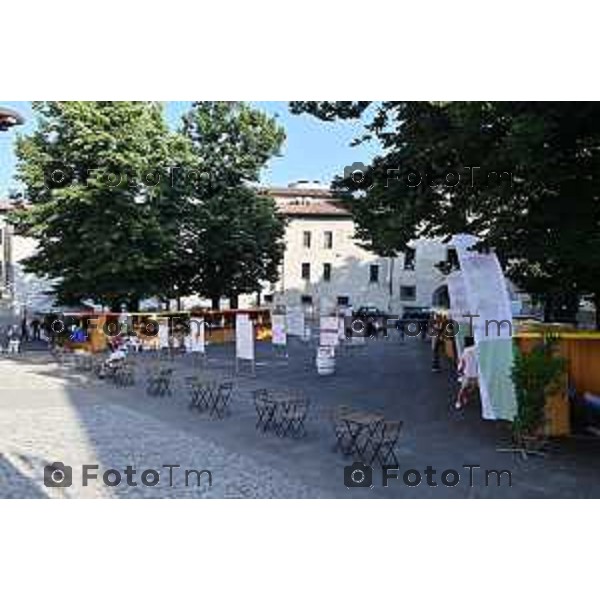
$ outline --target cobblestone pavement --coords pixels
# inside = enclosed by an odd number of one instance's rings
[[[190,411],[182,380],[196,368],[188,357],[174,359],[176,389],[172,397],[158,398],[145,395],[143,356],[134,388],[122,389],[78,374],[73,368],[56,366],[44,352],[33,352],[16,360],[0,359],[0,497],[244,497],[449,498],[600,497],[600,444],[594,440],[556,441],[546,457],[522,461],[497,449],[508,444],[507,424],[483,421],[475,404],[458,413],[452,409],[455,379],[447,367],[441,374],[431,375],[429,345],[415,339],[370,340],[365,347],[340,352],[334,376],[318,377],[314,364],[315,347],[292,340],[287,358],[275,354],[269,344],[257,344],[256,377],[244,374],[235,377],[235,395],[230,416],[220,420]],[[343,482],[344,469],[351,462],[333,450],[334,438],[328,418],[329,411],[340,403],[384,413],[387,418],[405,421],[397,453],[401,465],[400,480],[383,487],[380,469],[373,472],[373,488],[346,489]],[[306,438],[295,440],[257,432],[251,391],[259,387],[301,389],[311,400]],[[104,469],[135,467],[138,482],[142,471],[166,464],[181,464],[170,487],[168,470],[162,468],[160,484],[154,487],[124,486],[108,487],[94,480],[87,488],[81,485],[81,464],[99,464],[99,478]],[[47,489],[43,484],[43,465],[57,460],[73,466],[73,487]],[[208,363],[202,368],[211,374],[233,372],[233,346],[210,346]],[[437,486],[421,485],[413,487],[402,484],[401,474],[408,469],[424,470],[431,465],[437,472]],[[513,486],[485,485],[481,478],[484,469],[510,469]],[[208,488],[205,476],[200,486],[184,487],[184,469],[211,470],[212,486]],[[447,468],[461,472],[460,485],[442,486],[439,474]],[[479,478],[470,486],[464,464],[480,465]]]
[[[0,498],[82,498],[125,497],[162,498],[166,497],[195,498],[319,497],[319,490],[301,485],[275,470],[215,443],[184,432],[153,417],[102,399],[106,384],[83,384],[75,380],[57,378],[54,367],[2,361],[0,367]],[[44,486],[44,466],[56,460],[72,467],[72,487],[52,487]],[[121,485],[109,488],[100,481],[104,470],[118,468],[122,475]],[[97,480],[91,480],[87,486],[82,485],[82,464],[99,465]],[[147,469],[157,470],[160,478],[156,486],[144,486],[141,482],[142,473]],[[139,482],[137,486],[127,486],[124,470],[130,464],[136,471],[131,481]],[[208,473],[197,475],[202,470],[210,470],[211,486],[208,480]],[[153,484],[155,476],[149,475],[147,480]],[[162,465],[181,465],[163,469]]]

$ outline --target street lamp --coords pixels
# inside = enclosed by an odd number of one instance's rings
[[[0,107],[0,131],[6,131],[10,128],[17,125],[21,125],[25,122],[23,117],[20,114],[13,110],[5,107]]]

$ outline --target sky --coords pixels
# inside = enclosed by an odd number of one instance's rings
[[[334,176],[343,174],[344,166],[357,162],[368,163],[379,149],[376,143],[363,144],[357,147],[350,147],[350,142],[364,131],[360,122],[356,120],[330,123],[321,121],[309,115],[291,115],[287,102],[252,102],[251,104],[275,117],[286,132],[286,139],[280,156],[271,159],[262,174],[261,183],[271,186],[286,186],[290,183],[300,180],[316,180],[328,185]],[[16,158],[14,152],[14,143],[18,134],[27,134],[35,129],[35,116],[32,112],[30,102],[8,101],[0,101],[0,106],[16,109],[26,120],[25,125],[0,133],[0,199],[7,197],[9,189],[18,187],[13,178],[16,172]],[[172,101],[166,103],[165,114],[169,125],[175,129],[178,125],[182,114],[188,110],[191,102]]]

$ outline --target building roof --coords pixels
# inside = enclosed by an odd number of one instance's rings
[[[276,197],[284,197],[288,198],[305,197],[323,198],[326,199],[335,197],[329,189],[317,187],[311,188],[287,186],[289,187],[272,187],[265,190],[269,195]]]
[[[341,205],[341,203],[330,189],[318,185],[318,182],[307,182],[303,181],[291,184],[287,187],[273,187],[265,189],[265,193],[274,198],[281,213],[290,216],[318,216],[341,217],[350,217],[349,211]]]
[[[23,203],[21,201],[17,200],[4,199],[0,198],[0,213],[8,212],[17,208],[23,207]]]
[[[278,207],[282,214],[292,216],[324,216],[347,217],[351,216],[349,211],[341,206],[339,201],[311,201],[313,202],[295,203],[288,202],[279,204]]]

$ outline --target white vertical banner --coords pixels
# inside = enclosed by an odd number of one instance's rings
[[[285,346],[287,342],[286,315],[282,314],[271,314],[272,338],[272,345]]]
[[[338,338],[340,342],[344,340],[345,340],[346,335],[345,328],[345,318],[340,316],[338,318]]]
[[[304,337],[305,333],[305,317],[304,313],[301,309],[293,307],[289,307],[286,312],[287,334]]]
[[[205,353],[205,348],[206,344],[205,339],[206,325],[206,321],[203,319],[201,319],[198,326],[198,330],[195,332],[195,336],[193,340],[193,351],[196,352]]]
[[[247,314],[236,314],[236,359],[247,360],[254,361],[255,356],[253,323],[252,322]]]
[[[185,339],[186,349],[188,352],[205,353],[205,323],[204,319],[197,320],[195,319],[191,319],[189,324],[190,330]]]
[[[331,346],[336,347],[339,343],[339,336],[338,332],[339,322],[337,316],[320,317],[319,346]]]
[[[478,241],[472,236],[454,236],[451,243],[455,246],[457,251],[467,304],[472,315],[472,330],[475,339],[479,370],[479,384],[483,418],[514,420],[517,406],[514,385],[511,378],[511,370],[514,362],[512,332],[513,327],[511,305],[505,278],[495,252],[481,253],[467,249]]]
[[[456,321],[459,327],[458,331],[455,337],[456,348],[459,356],[461,355],[464,348],[464,337],[469,334],[469,319],[463,315],[471,314],[471,308],[468,303],[466,292],[464,279],[461,271],[452,271],[446,278],[446,282],[448,289],[448,293],[450,300],[450,307],[449,316],[452,320]]]
[[[158,319],[159,327],[159,344],[160,348],[169,348],[169,332],[168,319],[162,318]]]

